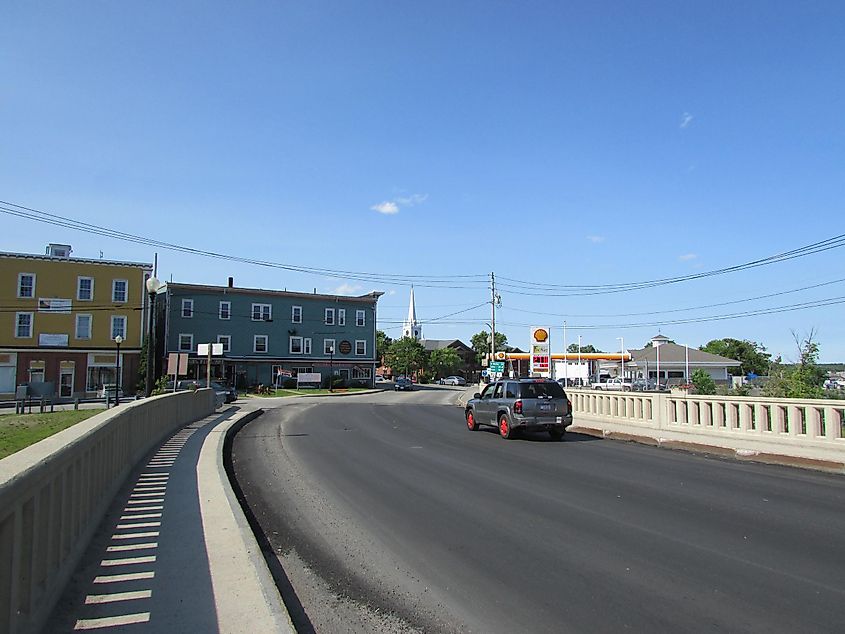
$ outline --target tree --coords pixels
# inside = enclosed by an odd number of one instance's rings
[[[792,332],[798,351],[799,358],[797,363],[790,367],[777,363],[773,363],[769,381],[765,386],[763,391],[765,396],[774,397],[811,399],[809,398],[823,398],[824,394],[823,385],[825,377],[825,370],[818,365],[819,345],[814,341],[815,335],[815,330],[811,330],[806,336],[800,337],[796,332]]]
[[[402,373],[407,376],[419,370],[424,364],[426,355],[424,347],[420,342],[413,338],[409,337],[404,337],[392,342],[387,350],[386,357],[387,364],[392,368],[394,374]]]
[[[386,333],[380,330],[377,330],[376,335],[376,359],[383,364],[385,355],[386,355],[389,347],[393,341]]]
[[[723,338],[709,341],[706,345],[699,347],[702,351],[739,361],[741,365],[737,368],[729,368],[728,372],[733,375],[742,376],[752,373],[759,375],[768,375],[771,362],[771,354],[765,352],[766,348],[761,344],[747,340],[739,340],[731,338]]]
[[[478,356],[479,360],[486,356],[490,351],[490,333],[486,331],[482,331],[472,336],[471,341],[471,346]],[[505,350],[507,346],[507,338],[505,334],[500,332],[496,332],[496,350],[501,351]]]
[[[454,348],[441,348],[431,352],[428,362],[428,367],[432,374],[432,377],[445,376],[453,374],[462,363],[462,360]]]
[[[707,371],[701,368],[697,368],[693,373],[691,379],[692,383],[695,388],[696,394],[711,395],[716,393],[716,389],[715,382]]]
[[[601,353],[601,351],[591,344],[586,345],[582,345],[580,351],[582,353]],[[567,348],[567,353],[579,353],[578,343],[571,343]]]

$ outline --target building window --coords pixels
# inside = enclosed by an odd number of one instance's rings
[[[272,308],[270,304],[262,304],[254,303],[252,306],[252,321],[272,321]]]
[[[128,280],[113,280],[112,289],[112,303],[124,303],[127,301],[128,289]]]
[[[335,339],[324,339],[324,355],[330,355],[334,354],[335,350]]]
[[[231,352],[231,335],[218,335],[217,342],[222,344],[223,354]]]
[[[181,314],[183,318],[192,318],[194,311],[194,299],[182,299],[181,310]]]
[[[332,308],[326,308],[325,311],[324,321],[325,325],[335,325],[335,310]]]
[[[341,326],[345,326],[346,322],[346,310],[344,309],[338,309],[337,314],[338,325]]]
[[[16,317],[15,324],[16,322],[15,337],[18,338],[32,338],[33,320],[33,312],[20,312],[16,313]]]
[[[18,283],[17,298],[35,298],[35,282],[36,278],[35,274],[29,273],[20,273],[18,276]]]
[[[291,336],[289,340],[289,346],[290,354],[303,354],[303,338],[299,336]]]
[[[366,355],[366,340],[355,340],[355,354],[358,356],[362,356]]]
[[[231,301],[219,301],[219,319],[224,320],[229,320],[231,317]]]
[[[193,352],[193,334],[179,334],[179,352]]]
[[[118,336],[123,337],[121,338],[126,339],[126,324],[127,318],[124,316],[111,316],[111,339],[114,340]]]
[[[362,327],[366,325],[366,312],[363,310],[356,310],[356,326]]]
[[[291,319],[292,323],[302,323],[302,306],[292,306]]]
[[[92,315],[88,314],[77,314],[75,328],[75,339],[91,339],[92,325]]]
[[[292,373],[293,377],[297,377],[299,373],[313,373],[313,368],[311,367],[293,367],[292,369]]]
[[[371,368],[365,368],[353,367],[352,372],[352,379],[371,379]]]
[[[303,343],[303,353],[309,356],[312,352],[312,339],[310,338],[304,338]]]
[[[268,335],[254,335],[254,353],[264,353],[268,352]]]
[[[82,301],[92,301],[94,294],[94,279],[90,277],[83,277],[78,277],[77,300]]]

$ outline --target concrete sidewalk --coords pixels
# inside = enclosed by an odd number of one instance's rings
[[[232,407],[182,428],[143,460],[116,497],[43,631],[52,633],[85,630],[127,630],[152,633],[195,632],[209,633],[260,632],[293,633],[294,629],[259,548],[228,481],[223,462],[223,446],[228,431],[261,413],[255,409]]]

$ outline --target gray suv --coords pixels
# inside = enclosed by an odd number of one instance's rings
[[[566,427],[572,424],[572,410],[571,403],[560,384],[555,381],[544,379],[503,379],[486,386],[482,393],[476,393],[472,399],[467,402],[465,413],[467,426],[470,431],[476,431],[480,425],[497,426],[500,434],[505,439],[511,438],[518,431],[548,431],[554,440],[560,440],[564,435]]]

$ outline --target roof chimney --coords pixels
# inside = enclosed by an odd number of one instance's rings
[[[229,288],[233,288],[234,284],[234,278],[230,276],[229,278],[228,276],[228,286]]]

